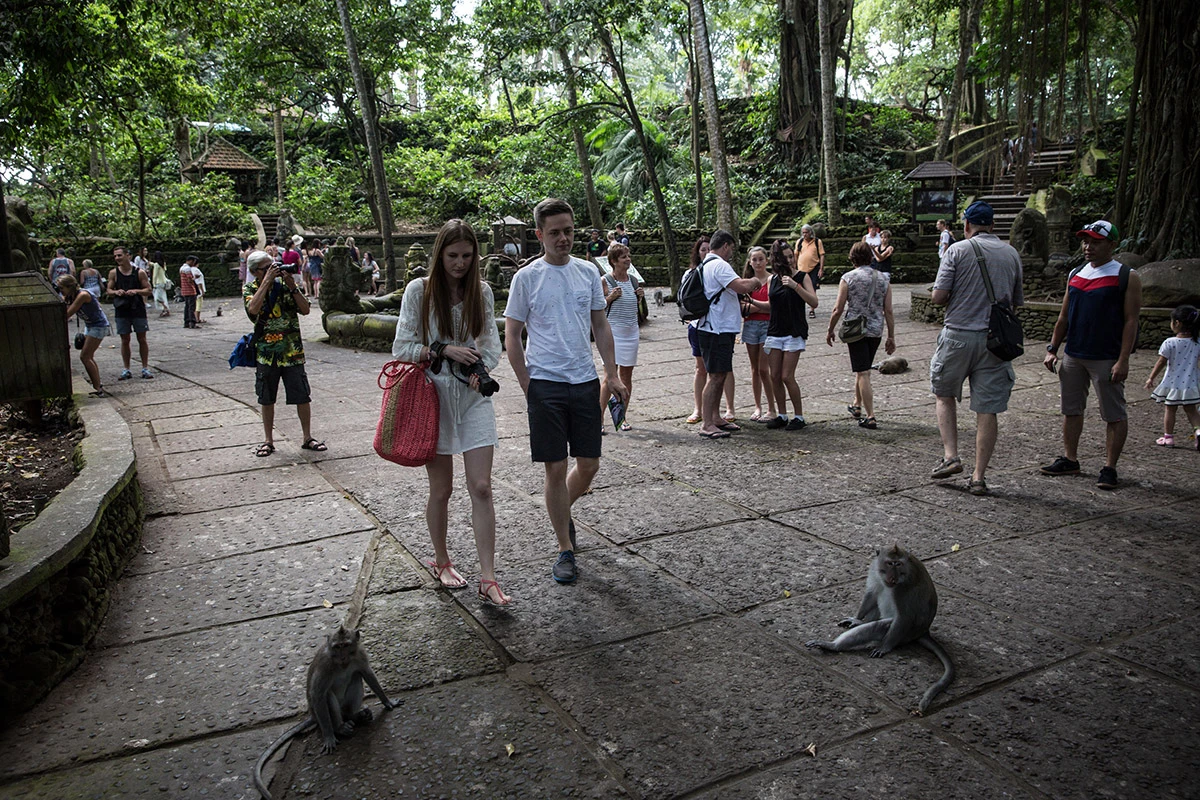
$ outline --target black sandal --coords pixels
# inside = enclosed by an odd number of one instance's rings
[[[328,449],[325,443],[310,437],[301,445],[302,449],[320,452],[324,452]]]
[[[272,455],[275,451],[275,446],[271,443],[265,442],[259,445],[255,453],[257,457],[266,457]]]
[[[875,419],[873,416],[860,419],[858,423],[860,427],[873,430],[877,429],[877,424]]]

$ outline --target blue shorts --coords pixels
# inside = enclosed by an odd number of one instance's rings
[[[93,326],[89,325],[84,328],[85,336],[96,339],[102,339],[111,334],[111,327],[107,325],[101,325]]]
[[[747,319],[743,321],[742,339],[743,343],[749,345],[762,345],[766,340],[769,320],[753,320]]]
[[[697,334],[697,330],[694,324],[689,324],[687,328],[688,339],[693,357],[698,358],[702,357],[699,346]]]
[[[115,330],[118,335],[125,336],[134,333],[144,333],[148,332],[148,321],[146,317],[134,317],[134,318],[114,316]]]

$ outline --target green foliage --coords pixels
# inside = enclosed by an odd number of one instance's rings
[[[1075,216],[1091,220],[1106,217],[1115,205],[1116,181],[1115,173],[1113,177],[1103,178],[1076,175],[1071,183],[1067,185],[1072,195],[1072,209]]]
[[[248,226],[248,212],[236,199],[233,180],[228,175],[211,173],[205,175],[201,183],[167,183],[162,186],[155,199],[154,207],[157,213],[159,235],[178,238],[193,235],[209,235],[234,232]]]
[[[878,173],[870,181],[855,183],[841,188],[838,195],[843,213],[855,213],[872,214],[882,224],[893,225],[908,221],[912,195],[913,184],[903,179],[903,170],[894,170]]]

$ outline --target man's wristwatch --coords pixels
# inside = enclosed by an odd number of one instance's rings
[[[1047,344],[1046,349],[1047,353],[1057,355],[1057,351],[1058,347],[1052,344]]]

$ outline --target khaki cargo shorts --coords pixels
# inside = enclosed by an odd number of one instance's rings
[[[1005,412],[1015,381],[1015,373],[1011,363],[997,358],[986,347],[987,331],[966,331],[944,328],[939,334],[930,365],[931,390],[936,397],[953,397],[961,402],[963,381],[970,380],[970,409],[976,413],[995,414]]]

